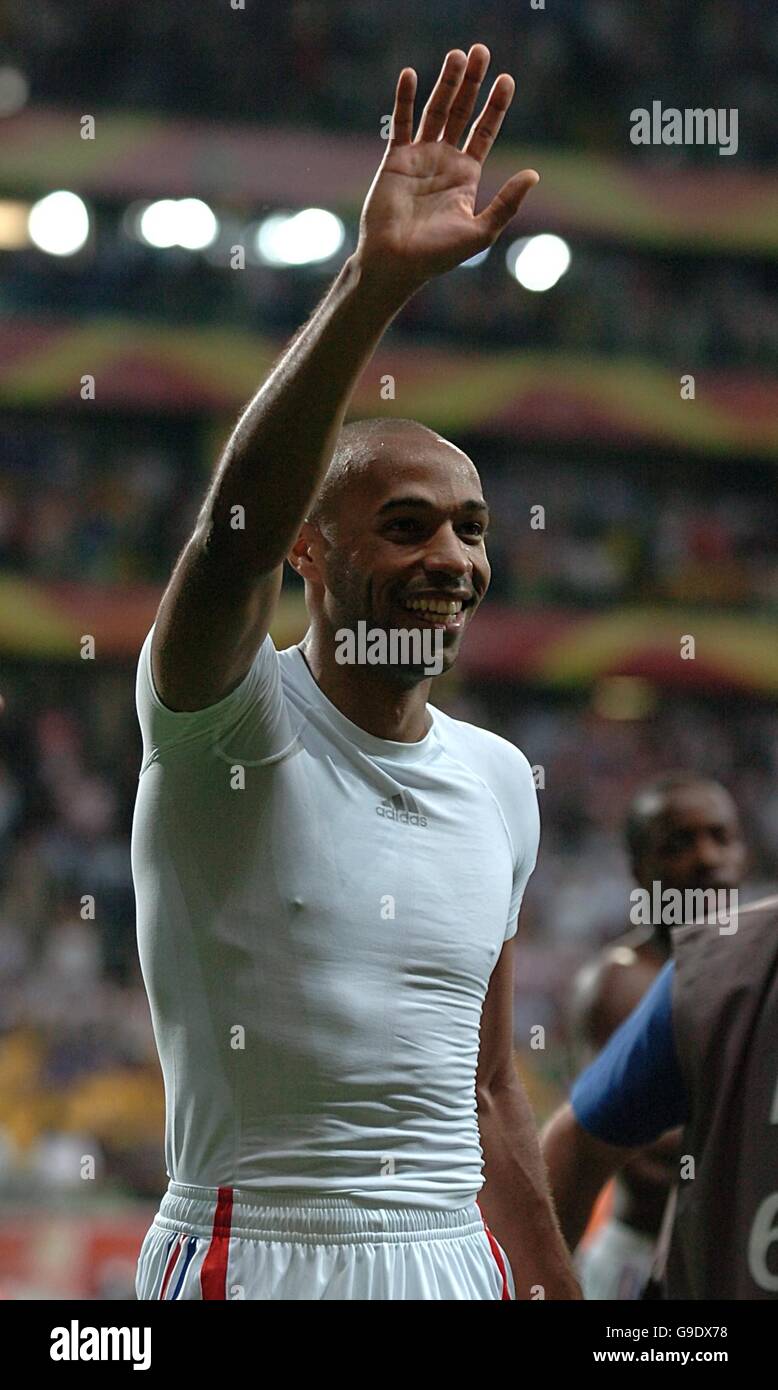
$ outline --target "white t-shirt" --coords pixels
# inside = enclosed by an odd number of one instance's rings
[[[534,865],[540,836],[537,800],[528,760],[506,740],[426,706],[433,726],[419,743],[377,739],[351,722],[322,694],[297,646],[278,652],[268,635],[241,685],[216,704],[198,712],[170,712],[156,696],[150,666],[151,632],[141,649],[135,698],[145,746],[131,838],[140,956],[167,1093],[166,1162],[172,1180],[198,1186],[232,1185],[262,1192],[339,1195],[383,1206],[457,1207],[472,1201],[483,1183],[475,1098],[480,1019],[487,986],[504,942],[514,934],[521,898]]]

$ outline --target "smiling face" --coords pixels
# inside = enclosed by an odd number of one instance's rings
[[[330,524],[317,526],[306,523],[304,544],[309,549],[320,581],[317,585],[308,571],[301,571],[313,586],[308,598],[313,620],[324,620],[333,635],[340,628],[356,629],[358,621],[382,630],[441,628],[444,671],[455,661],[464,632],[488,587],[491,572],[484,545],[489,518],[478,475],[471,461],[457,448],[425,428],[394,430],[385,426],[365,450],[339,492]],[[392,668],[397,680],[414,683],[425,678],[419,667]]]

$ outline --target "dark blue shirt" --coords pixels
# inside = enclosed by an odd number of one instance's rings
[[[602,1052],[580,1075],[572,1090],[571,1103],[578,1122],[593,1136],[611,1144],[626,1147],[640,1146],[654,1141],[667,1130],[685,1123],[688,1117],[688,1101],[675,1046],[672,1022],[672,984],[674,964],[672,960],[667,963],[637,1007],[611,1037]]]

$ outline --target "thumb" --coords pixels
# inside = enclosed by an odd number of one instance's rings
[[[529,168],[513,176],[506,182],[483,211],[474,219],[479,232],[487,239],[489,244],[493,243],[516,214],[527,193],[540,181],[540,174]]]

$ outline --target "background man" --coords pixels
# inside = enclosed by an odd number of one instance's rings
[[[664,889],[731,889],[739,886],[747,857],[737,811],[730,794],[719,784],[689,771],[668,774],[639,790],[632,803],[626,825],[627,846],[636,883],[651,896],[654,883]],[[633,1299],[641,1296],[650,1274],[656,1242],[671,1185],[678,1178],[679,1133],[668,1134],[623,1167],[614,1185],[612,1213],[577,1257],[585,1296],[591,1299]],[[607,948],[593,964],[581,971],[574,989],[574,1028],[586,1061],[594,1057],[638,1003],[672,953],[672,928],[660,920],[632,928]]]
[[[675,958],[667,963],[633,1014],[615,1033],[600,1056],[578,1079],[569,1103],[559,1109],[544,1131],[544,1149],[562,1227],[572,1249],[579,1240],[599,1186],[643,1145],[674,1125],[684,1124],[682,1147],[684,1163],[667,1268],[667,1294],[672,1299],[761,1299],[778,1297],[778,1247],[775,1218],[778,1211],[778,897],[739,910],[734,934],[729,921],[723,934],[714,920],[673,931]]]

